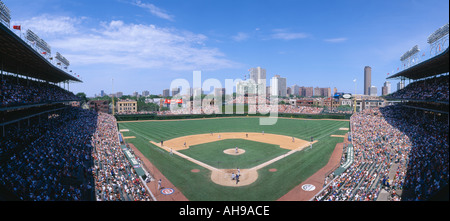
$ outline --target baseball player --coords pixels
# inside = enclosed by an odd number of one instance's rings
[[[158,190],[160,190],[162,181],[160,180],[162,179],[159,179],[158,184]]]
[[[238,152],[238,147],[236,145],[235,150],[236,155]]]

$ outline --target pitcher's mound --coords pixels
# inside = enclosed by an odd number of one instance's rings
[[[245,153],[245,150],[238,148],[237,153],[235,148],[230,148],[232,149],[227,149],[223,151],[225,154],[234,155],[240,155]]]

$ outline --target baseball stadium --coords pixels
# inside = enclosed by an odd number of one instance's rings
[[[402,57],[405,68],[386,78],[410,82],[406,87],[382,97],[386,105],[373,107],[366,101],[350,94],[331,96],[327,99],[333,110],[333,102],[345,100],[351,104],[350,110],[331,112],[315,105],[303,106],[288,102],[270,104],[274,97],[255,94],[250,90],[219,102],[215,98],[196,107],[194,98],[182,98],[183,109],[171,109],[181,106],[179,100],[170,104],[170,98],[160,102],[167,107],[156,111],[118,112],[119,105],[106,103],[106,112],[100,102],[81,105],[86,100],[70,91],[70,85],[85,83],[70,70],[69,61],[58,52],[53,52],[48,44],[30,29],[20,35],[14,30],[22,28],[10,25],[11,16],[8,7],[0,0],[0,65],[1,71],[0,112],[0,201],[287,201],[411,201],[448,201],[449,161],[448,132],[449,78],[448,23],[431,35],[428,40],[432,54],[427,58],[411,64],[411,58],[418,53],[414,48]],[[264,119],[274,120],[272,124],[261,124]]]

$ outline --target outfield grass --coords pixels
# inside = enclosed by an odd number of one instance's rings
[[[343,138],[329,136],[334,135],[342,135],[345,131],[339,131],[339,128],[348,127],[348,121],[322,120],[278,119],[277,124],[269,126],[259,125],[259,118],[224,118],[197,120],[150,121],[119,123],[119,129],[129,129],[129,132],[123,132],[123,136],[133,136],[137,137],[126,141],[132,143],[190,200],[219,201],[273,201],[279,198],[313,174],[327,163],[337,143],[342,142]],[[296,137],[301,139],[308,140],[312,137],[319,141],[313,145],[313,149],[297,152],[258,171],[258,180],[250,185],[241,187],[226,187],[213,183],[210,179],[210,172],[202,167],[179,157],[175,155],[171,155],[149,142],[151,140],[157,142],[183,136],[216,132],[262,132]],[[269,172],[269,168],[276,168],[278,172]],[[200,173],[192,173],[191,169],[199,169]],[[267,150],[257,153],[265,155]],[[216,154],[210,153],[214,157],[221,157]],[[275,155],[283,153],[270,153]],[[218,151],[210,150],[215,153]],[[209,157],[205,155],[201,157]]]

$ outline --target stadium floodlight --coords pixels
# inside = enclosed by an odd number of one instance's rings
[[[420,48],[419,50],[418,45],[416,45],[408,51],[403,54],[400,59],[401,61],[405,61],[406,60],[412,56],[420,51]]]
[[[8,7],[0,0],[0,22],[3,23],[9,27],[11,18],[10,13],[10,11]]]
[[[449,34],[449,23],[447,23],[447,24],[438,29],[428,37],[427,42],[430,44],[432,44],[437,41],[444,36]]]
[[[37,47],[41,48],[41,49],[49,54],[51,54],[51,49],[49,45],[42,39],[37,35],[35,33],[28,29],[27,32],[26,39],[30,41],[31,42],[35,43]]]
[[[56,52],[56,54],[55,58],[59,60],[62,63],[67,66],[71,65],[70,64],[70,62],[58,52]]]

